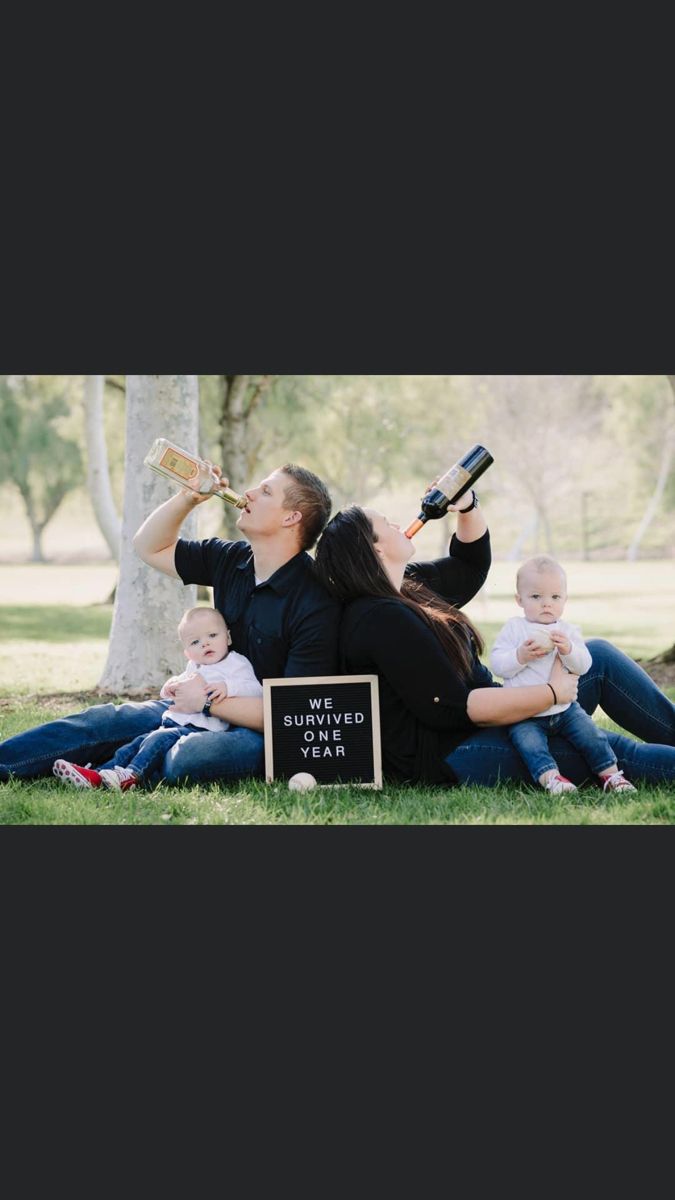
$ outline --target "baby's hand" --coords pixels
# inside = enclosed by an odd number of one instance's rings
[[[563,633],[557,632],[551,632],[550,636],[551,640],[561,656],[568,656],[572,651],[572,642]]]
[[[160,698],[164,700],[175,700],[175,690],[177,686],[177,679],[173,677],[166,681],[166,682],[163,686],[160,693]]]
[[[518,649],[517,654],[518,661],[523,665],[547,657],[550,651],[542,648],[535,640],[530,639],[522,644]]]
[[[208,693],[208,697],[211,703],[215,703],[223,701],[228,698],[228,688],[226,684],[220,684],[209,689]]]

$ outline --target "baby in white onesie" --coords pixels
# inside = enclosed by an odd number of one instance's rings
[[[116,751],[113,760],[96,770],[61,759],[53,764],[53,774],[65,784],[78,788],[107,788],[126,791],[149,779],[175,744],[192,734],[225,732],[230,728],[229,723],[211,714],[210,706],[231,697],[260,697],[264,692],[247,657],[230,650],[231,635],[222,614],[218,610],[203,607],[188,610],[177,628],[189,666],[182,675],[170,678],[163,686],[160,695],[163,701],[174,701],[177,686],[199,674],[207,686],[207,699],[202,709],[195,712],[179,712],[173,705],[161,713],[159,727]]]
[[[579,628],[561,620],[567,599],[567,579],[563,569],[552,557],[540,556],[525,563],[518,572],[516,600],[525,615],[509,621],[500,632],[492,649],[490,664],[492,671],[504,679],[504,688],[548,684],[553,702],[547,710],[509,728],[509,737],[525,762],[534,780],[552,794],[577,790],[574,784],[562,774],[549,748],[549,735],[558,735],[571,743],[601,780],[605,791],[636,791],[619,769],[616,757],[605,734],[578,703],[559,704],[550,680],[555,659],[559,656],[568,672],[578,675],[586,674],[592,666],[592,659]]]

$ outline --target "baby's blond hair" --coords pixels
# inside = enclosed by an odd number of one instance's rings
[[[540,555],[527,560],[519,569],[517,576],[517,591],[520,595],[523,584],[523,580],[533,574],[537,575],[550,571],[555,571],[559,572],[564,582],[567,591],[567,576],[563,567],[553,557],[546,555]]]
[[[197,618],[202,615],[206,615],[209,620],[218,620],[227,631],[227,625],[224,618],[218,609],[202,606],[185,611],[177,627],[179,636],[183,642],[185,632],[188,626]]]

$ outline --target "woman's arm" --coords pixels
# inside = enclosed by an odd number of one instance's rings
[[[477,726],[506,726],[531,718],[548,710],[554,702],[552,687],[558,703],[565,704],[574,702],[577,698],[579,682],[578,676],[567,673],[558,659],[554,665],[549,684],[536,685],[507,689],[476,689],[470,693],[467,705],[468,718]]]

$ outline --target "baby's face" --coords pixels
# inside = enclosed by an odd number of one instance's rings
[[[191,661],[200,665],[205,665],[223,660],[229,652],[229,635],[226,626],[218,619],[199,617],[188,624],[183,633],[183,644],[186,657]]]
[[[523,608],[526,619],[532,622],[542,624],[553,624],[561,618],[567,599],[565,579],[558,571],[550,572],[534,573],[525,577],[521,584],[521,591],[517,596],[518,603]]]

